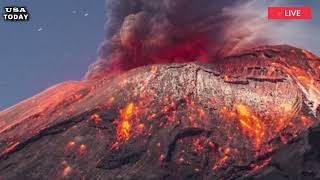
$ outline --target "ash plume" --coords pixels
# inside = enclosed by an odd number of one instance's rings
[[[197,61],[206,62],[212,61],[217,57],[223,56],[232,52],[235,50],[267,41],[264,37],[256,34],[258,28],[260,28],[260,19],[246,10],[247,6],[250,1],[232,0],[219,1],[205,0],[106,0],[107,12],[107,17],[105,39],[100,48],[97,61],[90,68],[86,75],[86,79],[94,79],[102,77],[112,72],[122,72],[133,68],[150,64]]]

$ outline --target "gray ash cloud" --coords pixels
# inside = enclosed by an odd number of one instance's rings
[[[246,12],[245,5],[251,1],[231,0],[218,1],[210,0],[106,0],[107,16],[105,39],[100,48],[97,61],[90,67],[85,78],[92,79],[102,77],[111,72],[122,72],[133,68],[150,64],[197,61],[208,62],[213,60],[217,57],[225,55],[239,48],[245,47],[265,41],[263,37],[255,36],[251,26],[250,28],[246,22],[256,19],[252,15],[244,12],[238,13],[242,10]]]

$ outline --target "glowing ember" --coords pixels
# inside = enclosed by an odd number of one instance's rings
[[[253,172],[254,172],[264,167],[270,163],[271,159],[272,158],[270,158],[263,160],[262,163],[258,164],[255,164],[251,165],[252,170],[250,171]]]
[[[231,150],[230,148],[227,148],[223,149],[219,149],[222,150],[223,155],[222,158],[219,159],[214,165],[212,169],[213,170],[215,170],[219,168],[225,164],[230,158],[230,155],[229,155],[231,151]]]
[[[101,117],[97,114],[92,114],[94,115],[91,115],[90,119],[96,123],[101,123],[102,121]]]
[[[164,161],[165,159],[165,155],[163,154],[161,154],[159,158],[160,161]]]
[[[226,75],[224,77],[224,81],[230,81],[230,77]]]
[[[71,173],[72,169],[71,167],[67,165],[64,169],[62,173],[63,178],[64,177],[67,176]]]
[[[69,141],[66,146],[67,149],[70,149],[74,147],[76,143],[75,141]]]
[[[83,144],[81,144],[79,148],[79,154],[81,155],[85,154],[86,150],[87,150],[87,146]]]

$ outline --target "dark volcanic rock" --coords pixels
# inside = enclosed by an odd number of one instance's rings
[[[218,60],[211,64],[200,64],[196,63],[147,66],[132,70],[121,75],[95,81],[73,82],[58,85],[38,95],[0,113],[0,179],[280,179],[320,179],[320,140],[319,113],[320,93],[319,89],[320,59],[307,51],[287,46],[267,46],[241,52],[238,54]]]
[[[298,179],[309,180],[320,179],[320,151],[319,146],[320,130],[320,126],[317,126],[303,133],[299,137],[295,138],[285,146],[281,148],[272,154],[272,159],[268,165],[259,171],[246,178],[251,179],[257,179],[261,180],[274,179],[284,180],[291,179]]]

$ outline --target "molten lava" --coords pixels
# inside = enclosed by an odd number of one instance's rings
[[[117,140],[120,141],[126,141],[130,138],[130,134],[132,130],[132,125],[131,121],[134,114],[134,108],[135,108],[133,103],[129,103],[125,108],[120,111],[120,118],[119,123],[117,127]]]
[[[173,179],[186,178],[193,176],[209,179],[235,179],[258,171],[272,162],[274,153],[294,142],[295,138],[317,123],[319,119],[320,98],[319,73],[320,59],[299,49],[286,46],[269,46],[255,49],[218,60],[210,64],[202,64],[192,63],[148,66],[132,70],[121,75],[98,80],[59,85],[39,95],[5,111],[0,113],[0,158],[0,170],[0,176],[9,174],[14,179],[19,179],[13,172],[29,172],[28,166],[40,169],[33,177],[58,174],[62,177],[73,176],[78,179],[88,178],[101,178],[101,174],[106,174],[112,179],[129,179],[128,175],[138,179],[148,177],[160,179],[169,175]]]

